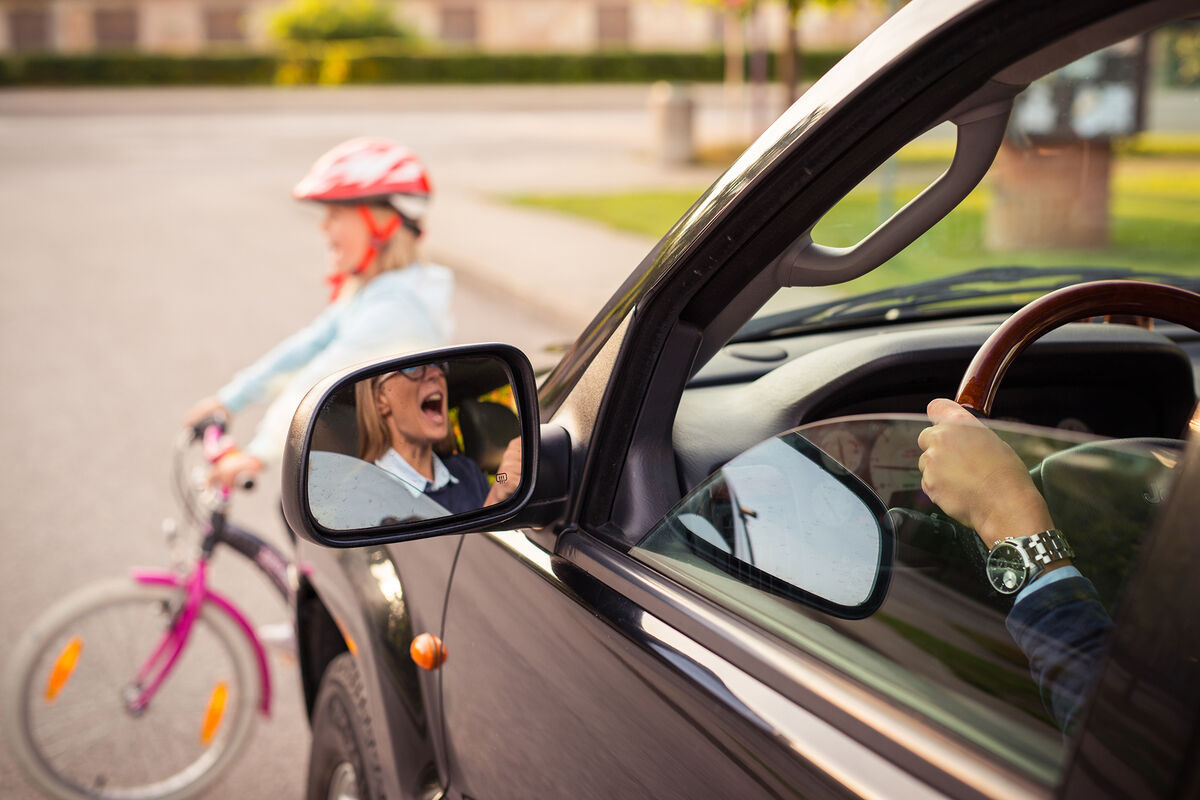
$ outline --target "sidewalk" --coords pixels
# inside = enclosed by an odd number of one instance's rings
[[[454,220],[455,231],[471,231],[470,236],[431,233],[423,250],[432,261],[451,266],[463,281],[468,281],[501,299],[524,307],[576,335],[588,323],[657,242],[652,238],[618,231],[588,220],[551,212],[508,205],[462,192],[438,196],[438,217]]]

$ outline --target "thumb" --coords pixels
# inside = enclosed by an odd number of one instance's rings
[[[964,423],[968,422],[980,424],[976,417],[955,401],[945,398],[936,398],[927,405],[927,415],[934,424],[949,421]]]

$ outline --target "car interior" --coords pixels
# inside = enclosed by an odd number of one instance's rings
[[[836,665],[1052,785],[1065,753],[1064,739],[1042,704],[1025,659],[1005,629],[1006,601],[973,577],[986,555],[934,509],[921,503],[916,441],[929,400],[954,396],[973,357],[1011,312],[1048,290],[1098,279],[1146,278],[1197,291],[1194,266],[1180,260],[1167,269],[1134,247],[1075,247],[1065,256],[1041,259],[1040,243],[982,249],[958,268],[975,272],[962,281],[936,278],[880,291],[877,280],[860,306],[843,298],[857,285],[821,290],[876,271],[885,276],[902,251],[936,262],[940,254],[920,248],[963,209],[979,208],[1007,177],[1005,148],[1053,149],[1062,143],[1021,130],[1034,111],[1038,88],[1103,54],[1136,52],[1135,37],[1179,15],[1182,3],[1159,3],[1136,20],[1126,14],[1092,27],[1002,69],[954,108],[931,119],[922,135],[951,124],[956,141],[952,163],[909,202],[860,238],[822,245],[822,221],[808,228],[734,297],[717,306],[716,290],[696,295],[690,310],[709,310],[694,364],[673,416],[671,444],[683,499],[660,525],[629,511],[626,531],[650,531],[631,552],[811,652],[821,652]],[[1017,355],[1001,382],[991,414],[1016,442],[1028,434],[1027,424],[1062,436],[1049,451],[1028,450],[1036,469],[1038,452],[1071,453],[1076,465],[1047,479],[1072,484],[1060,516],[1077,528],[1104,528],[1098,519],[1128,510],[1130,528],[1099,531],[1080,540],[1081,564],[1094,580],[1110,613],[1115,613],[1153,508],[1146,504],[1186,440],[1200,385],[1200,313],[1165,321],[1099,312],[1045,334]],[[715,538],[693,544],[691,554],[663,538],[663,529],[687,518],[679,536],[696,541],[696,510],[714,505],[711,476],[760,443],[796,429],[873,487],[887,504],[905,506],[888,598],[878,612],[861,619],[840,619],[774,591],[745,592],[745,579],[699,555]],[[755,515],[725,499],[725,517]],[[1120,442],[1137,442],[1138,454],[1127,459]],[[1120,203],[1121,173],[1116,173],[1113,203]],[[1116,440],[1116,447],[1093,448],[1095,439]],[[877,185],[883,165],[861,184]]]

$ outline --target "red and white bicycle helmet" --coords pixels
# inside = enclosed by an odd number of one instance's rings
[[[391,140],[363,137],[339,144],[319,158],[292,191],[297,199],[331,203],[348,203],[388,205],[400,214],[403,225],[418,234],[432,191],[428,174],[423,165],[409,149]]]
[[[365,272],[375,257],[402,225],[418,237],[431,193],[431,184],[425,168],[410,150],[391,140],[363,137],[339,144],[319,158],[293,190],[294,197],[302,200],[356,205],[371,237],[370,245],[352,272],[358,274]],[[380,227],[367,207],[371,205],[386,205],[397,212],[397,217]],[[326,278],[332,289],[332,297],[337,298],[346,276],[335,273]]]

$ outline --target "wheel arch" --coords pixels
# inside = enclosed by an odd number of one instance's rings
[[[330,663],[339,655],[350,650],[345,638],[322,600],[308,580],[301,580],[297,595],[297,654],[307,715],[311,721],[321,680]]]

